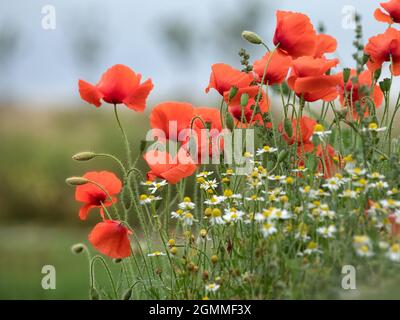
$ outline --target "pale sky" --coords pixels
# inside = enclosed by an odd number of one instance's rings
[[[214,33],[229,22],[233,15],[240,15],[249,2],[245,0],[150,0],[143,1],[130,0],[89,0],[85,1],[75,0],[2,0],[0,6],[0,30],[15,29],[20,36],[15,56],[4,66],[0,80],[0,91],[12,92],[17,101],[29,101],[36,107],[42,105],[44,101],[74,101],[77,97],[77,79],[81,78],[95,83],[106,69],[116,63],[126,64],[143,75],[143,78],[151,77],[155,85],[151,98],[153,102],[162,99],[175,99],[178,93],[188,96],[195,95],[194,99],[207,102],[216,97],[212,95],[207,96],[203,93],[208,82],[211,64],[227,59],[229,63],[236,61],[236,67],[240,67],[237,51],[242,47],[249,48],[249,44],[240,41],[240,33],[236,34],[239,40],[237,50],[233,51],[213,50],[209,49],[209,43],[216,41]],[[344,10],[345,6],[354,6],[362,16],[365,38],[384,31],[385,25],[375,21],[372,15],[379,2],[375,0],[263,0],[267,6],[260,9],[265,11],[265,18],[256,31],[264,38],[267,43],[271,43],[275,22],[274,10],[279,9],[303,12],[309,16],[316,27],[321,20],[325,24],[327,33],[336,37],[339,43],[338,54],[343,66],[352,66],[352,45],[354,30],[343,28],[343,21],[346,22]],[[169,19],[186,22],[193,26],[191,38],[198,40],[194,55],[189,59],[178,58],[180,62],[176,62],[161,37],[160,23]],[[102,46],[99,50],[98,61],[90,68],[79,66],[75,57],[72,44],[77,35],[82,33],[92,35],[101,42]],[[56,30],[44,30],[41,24],[43,16],[41,10],[44,5],[53,5],[56,11]],[[263,53],[262,48],[255,48],[255,58],[259,58]]]

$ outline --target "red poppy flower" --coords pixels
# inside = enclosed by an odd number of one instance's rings
[[[384,12],[380,9],[379,8],[375,10],[374,15],[377,21],[384,22],[391,24],[396,23],[400,23],[400,0],[391,0],[389,1],[384,3],[380,3],[380,4],[386,12],[387,13]]]
[[[260,113],[255,114],[253,111],[256,104],[257,98],[259,91],[259,86],[250,86],[248,87],[240,88],[237,92],[235,96],[229,101],[229,92],[225,92],[224,97],[225,100],[228,105],[228,110],[232,115],[240,124],[245,126],[250,124],[259,123],[264,122]],[[259,100],[259,106],[261,113],[267,112],[269,108],[269,100],[263,91],[261,91],[261,97]],[[241,102],[243,94],[248,94],[248,101],[246,106],[242,108]]]
[[[299,58],[293,61],[291,74],[288,80],[288,85],[298,96],[303,97],[305,101],[313,102],[320,99],[327,101],[332,101],[338,96],[337,87],[341,80],[341,75],[328,75],[326,74],[330,69],[338,64],[338,59],[334,59],[328,60],[324,58],[316,58],[308,56]]]
[[[165,138],[173,140],[178,141],[180,133],[184,130],[190,128],[191,121],[194,116],[194,112],[193,105],[189,103],[183,102],[165,102],[159,104],[152,109],[150,116],[150,124],[152,129],[158,129],[165,133]]]
[[[317,58],[321,58],[327,53],[331,53],[335,51],[337,47],[337,43],[336,39],[329,35],[324,34],[320,34],[316,36],[318,37],[317,38],[315,51],[313,56]]]
[[[281,84],[285,80],[292,61],[291,57],[285,54],[281,51],[275,51],[274,53],[270,52],[266,53],[261,59],[254,62],[253,65],[253,69],[258,77],[258,81],[261,81],[266,67],[267,66],[264,79],[264,83],[270,85]]]
[[[240,71],[226,64],[220,63],[212,65],[212,71],[210,77],[210,81],[208,86],[205,90],[207,94],[212,87],[222,95],[233,87],[239,88],[249,86],[254,79],[254,78],[251,74]]]
[[[128,257],[131,253],[130,241],[128,236],[133,233],[131,231],[118,221],[106,220],[95,225],[88,237],[88,238],[91,243],[97,250],[103,254],[115,259]]]
[[[125,104],[127,107],[136,111],[143,111],[146,105],[146,101],[149,94],[153,87],[152,81],[149,79],[142,83],[140,83],[141,79],[141,75],[136,73],[128,67],[118,63],[106,71],[101,78],[97,85],[93,85],[83,80],[79,80],[79,90],[81,98],[89,103],[99,107],[101,104],[101,99],[108,103],[115,104]]]
[[[82,185],[76,186],[75,199],[80,202],[82,202],[85,204],[80,208],[79,215],[81,220],[86,220],[90,210],[94,208],[100,208],[100,212],[102,217],[104,218],[102,204],[106,207],[111,205],[118,200],[117,198],[112,196],[119,193],[122,187],[121,181],[111,172],[103,171],[99,172],[91,171],[82,176],[87,179],[95,182],[104,188],[113,199],[109,199],[106,193],[93,183],[89,183]]]
[[[275,45],[279,45],[279,50],[282,50],[294,58],[297,58],[303,56],[312,56],[315,51],[317,40],[317,36],[313,26],[307,16],[303,14],[286,11],[277,11],[276,15],[277,19],[277,24],[273,41]]]
[[[187,150],[181,147],[177,155],[173,159],[169,153],[157,150],[153,150],[148,152],[144,154],[144,158],[151,170],[147,174],[148,180],[154,180],[156,177],[167,180],[171,184],[175,184],[182,179],[192,175],[196,170],[196,166],[191,156],[187,154]]]
[[[311,143],[310,140],[313,134],[315,125],[317,124],[316,120],[310,118],[306,116],[302,116],[297,126],[297,119],[292,119],[292,134],[290,138],[285,131],[283,123],[279,123],[278,129],[282,134],[283,139],[290,145],[295,143],[299,144],[304,144]],[[297,133],[297,127],[299,127],[299,133]]]
[[[343,79],[343,74],[342,76],[342,80],[339,87],[340,99],[341,105],[345,107],[350,107],[353,111],[353,116],[356,120],[358,117],[357,113],[354,107],[355,102],[360,101],[362,106],[365,107],[365,95],[360,88],[364,86],[369,90],[371,87],[373,74],[368,70],[363,71],[359,76],[357,84],[351,81],[356,74],[356,70],[352,69],[350,74],[350,78],[345,86]],[[383,101],[384,96],[379,86],[375,84],[373,89],[370,95],[374,102],[376,107],[379,108]],[[368,115],[368,108],[365,108],[365,115]],[[346,92],[346,98],[344,97]]]
[[[365,47],[365,51],[370,57],[367,63],[368,68],[373,72],[381,68],[384,62],[388,62],[392,60],[393,64],[391,67],[391,70],[394,75],[400,75],[400,31],[393,28],[388,28],[384,33],[370,38],[369,41]]]

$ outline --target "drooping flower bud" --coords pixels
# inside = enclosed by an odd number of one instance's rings
[[[389,91],[391,86],[391,79],[387,78],[386,78],[379,82],[380,89],[381,87],[382,92],[384,92],[384,93]]]
[[[251,31],[243,31],[242,33],[242,37],[249,42],[253,44],[262,44],[263,41],[261,37],[257,34]]]
[[[72,159],[76,161],[88,161],[96,157],[96,154],[92,152],[88,151],[84,151],[86,152],[81,152],[76,154],[72,156]]]
[[[65,182],[69,185],[74,186],[83,185],[89,182],[88,179],[81,177],[70,177],[65,180]]]
[[[84,245],[80,243],[76,243],[78,244],[74,244],[71,248],[71,251],[75,254],[79,254],[79,253],[83,252],[84,249]]]
[[[343,80],[345,84],[348,82],[351,74],[351,69],[349,68],[344,68],[343,71]]]

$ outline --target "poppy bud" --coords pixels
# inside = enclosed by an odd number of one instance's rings
[[[377,81],[379,78],[381,74],[381,69],[382,68],[378,69],[374,72],[374,79]]]
[[[293,133],[292,123],[291,123],[290,119],[286,118],[284,120],[284,128],[285,132],[289,138],[291,138]]]
[[[349,68],[344,68],[343,71],[343,80],[345,84],[348,82],[351,74],[351,69]]]
[[[287,150],[283,150],[279,153],[277,161],[279,163],[285,160],[288,155],[288,151]]]
[[[76,244],[74,244],[71,248],[71,250],[74,254],[78,254],[82,252],[84,249],[84,245],[80,243]]]
[[[229,94],[229,100],[227,101],[231,101],[231,99],[233,99],[237,93],[238,92],[238,88],[236,86],[232,86],[234,87],[231,87]]]
[[[95,287],[91,287],[89,293],[90,299],[93,300],[100,300],[100,296],[99,293]]]
[[[225,117],[225,123],[227,128],[232,131],[234,128],[235,127],[233,118],[230,112],[226,112]]]
[[[70,185],[73,186],[83,185],[89,182],[86,178],[80,177],[70,177],[66,179],[65,182]]]
[[[362,65],[365,65],[368,61],[370,57],[368,56],[370,55],[364,54],[362,58]]]
[[[257,45],[262,43],[263,41],[261,37],[257,34],[251,31],[243,31],[242,33],[242,37],[249,42],[253,44],[257,44]]]
[[[83,152],[81,152],[76,154],[72,156],[72,159],[76,161],[87,161],[92,159],[97,156],[96,155],[95,153],[87,151]]]
[[[381,87],[382,92],[384,92],[384,93],[389,91],[391,86],[391,80],[388,78],[383,79],[381,82],[379,82],[380,89]]]
[[[132,289],[130,288],[128,289],[124,292],[122,296],[122,300],[130,300],[132,293]]]
[[[249,97],[250,96],[246,93],[244,93],[241,95],[240,102],[240,103],[242,107],[246,107],[248,103]]]

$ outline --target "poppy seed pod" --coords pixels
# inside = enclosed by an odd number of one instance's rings
[[[344,68],[343,71],[343,79],[344,83],[347,83],[350,77],[351,73],[351,69],[349,68]]]
[[[75,186],[84,185],[88,183],[89,182],[88,179],[81,177],[70,177],[65,180],[65,181],[68,185]]]
[[[71,251],[75,254],[78,254],[82,252],[83,252],[84,248],[84,245],[80,243],[76,244],[75,244],[71,247]]]
[[[379,82],[379,85],[383,93],[384,92],[388,92],[390,90],[391,84],[391,79],[387,78],[386,77],[383,81]]]
[[[261,37],[257,34],[251,31],[243,31],[242,33],[242,37],[249,42],[253,44],[262,44],[263,41]]]
[[[92,152],[88,151],[84,151],[86,152],[81,152],[76,154],[72,156],[72,159],[76,161],[88,161],[96,157],[96,154]]]
[[[231,114],[229,113],[231,112],[226,112],[225,116],[225,120],[226,128],[227,128],[232,131],[235,127],[234,119],[233,118]]]

